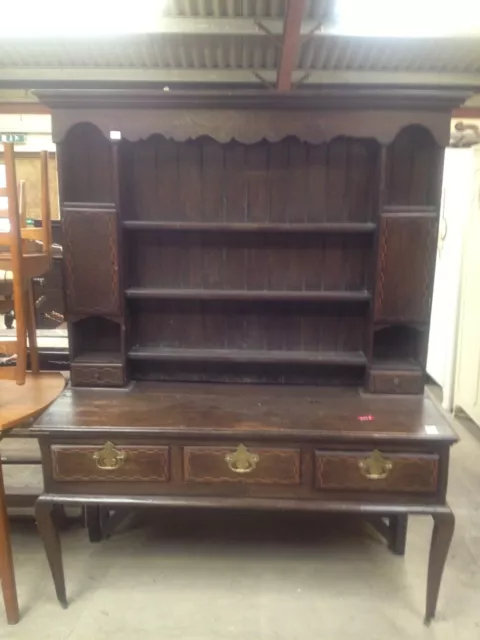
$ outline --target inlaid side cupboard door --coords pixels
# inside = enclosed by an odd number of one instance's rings
[[[67,307],[70,313],[78,315],[92,315],[115,316],[121,315],[121,301],[119,279],[117,214],[113,205],[71,205],[62,207],[64,242],[64,255]]]
[[[375,322],[427,323],[429,319],[436,251],[437,225],[437,217],[435,212],[406,212],[385,210],[380,217],[379,239],[375,299]]]

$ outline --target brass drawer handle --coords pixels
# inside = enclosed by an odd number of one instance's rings
[[[256,467],[260,457],[256,454],[250,453],[246,447],[242,444],[240,444],[234,453],[229,453],[225,455],[225,460],[228,466],[233,473],[243,474],[252,472]]]
[[[387,458],[384,457],[380,451],[374,450],[369,457],[358,460],[358,466],[361,473],[364,477],[373,480],[381,480],[386,478],[389,474],[393,467],[393,462]]]
[[[124,464],[126,457],[126,452],[118,451],[111,442],[107,442],[101,450],[94,453],[92,458],[95,460],[97,468],[104,470],[114,470],[120,468]]]

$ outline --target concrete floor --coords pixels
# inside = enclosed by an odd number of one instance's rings
[[[405,559],[391,555],[374,532],[360,520],[294,516],[286,514],[263,514],[197,511],[149,513],[130,518],[112,539],[97,545],[89,544],[83,529],[74,525],[62,535],[70,608],[64,612],[57,603],[42,547],[31,521],[13,522],[13,541],[22,620],[15,628],[0,620],[0,637],[42,640],[146,640],[151,639],[216,640],[275,640],[393,640],[409,638],[440,640],[480,640],[480,429],[465,420],[455,426],[462,440],[453,450],[448,498],[457,516],[457,527],[443,581],[436,620],[429,629],[422,626],[431,520],[427,518],[411,518]]]

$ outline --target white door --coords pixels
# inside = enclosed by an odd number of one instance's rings
[[[480,426],[480,149],[475,148],[473,152],[474,164],[474,183],[472,191],[473,199],[466,225],[463,257],[462,272],[457,369],[454,404],[462,409]]]
[[[445,159],[442,200],[440,214],[436,267],[435,273],[427,363],[427,373],[443,388],[443,407],[450,412],[453,407],[453,399],[459,307],[459,299],[461,275],[462,248],[465,224],[472,200],[474,167],[472,149],[446,149]]]

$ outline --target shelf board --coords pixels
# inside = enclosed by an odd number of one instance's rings
[[[289,291],[273,290],[233,290],[211,289],[171,289],[151,287],[130,287],[125,290],[125,296],[130,299],[164,299],[195,300],[210,300],[287,301],[343,301],[362,302],[371,300],[371,294],[368,290],[352,291],[335,290],[315,291],[301,291],[293,290]]]
[[[124,228],[133,230],[166,231],[192,231],[223,232],[283,232],[310,233],[369,234],[375,232],[376,224],[369,222],[350,222],[288,223],[272,223],[226,222],[166,221],[124,220],[122,224]]]
[[[75,364],[96,364],[100,363],[105,364],[121,364],[121,353],[113,351],[85,351],[73,358],[72,362]]]
[[[399,358],[384,359],[380,358],[374,358],[372,361],[371,368],[376,370],[397,371],[403,371],[419,373],[423,371],[422,366],[415,360],[407,358],[403,359]]]
[[[382,212],[393,213],[436,213],[439,208],[435,205],[384,205]]]
[[[152,346],[136,346],[129,351],[128,357],[133,360],[150,360],[168,362],[179,362],[183,361],[196,362],[202,361],[215,362],[250,363],[274,363],[297,364],[319,364],[343,366],[363,366],[367,363],[365,355],[359,351],[351,352],[335,351],[330,352],[302,351],[258,350],[212,349],[165,348]]]

